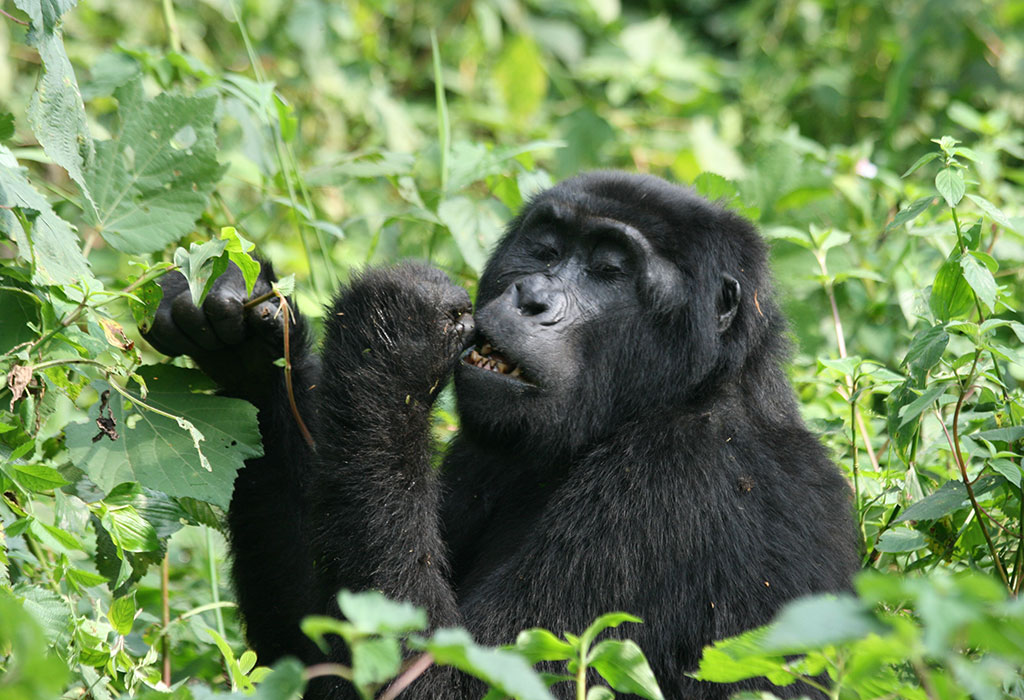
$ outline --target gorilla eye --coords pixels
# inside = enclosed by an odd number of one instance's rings
[[[615,278],[625,275],[628,271],[629,259],[626,252],[616,247],[599,246],[594,252],[588,265],[590,272],[600,277],[607,278]]]
[[[547,264],[551,264],[559,260],[561,254],[559,249],[550,243],[538,242],[531,249],[530,254],[537,260]]]

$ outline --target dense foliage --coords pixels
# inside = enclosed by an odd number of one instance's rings
[[[807,417],[823,435],[854,489],[865,567],[854,596],[800,600],[771,626],[713,646],[698,673],[708,680],[830,678],[832,697],[998,698],[1024,695],[1024,500],[1022,496],[1024,255],[1024,6],[1009,0],[934,1],[798,0],[740,2],[579,0],[464,0],[429,3],[394,0],[218,0],[148,3],[108,0],[13,0],[0,23],[0,369],[6,381],[0,392],[0,696],[14,698],[161,696],[199,698],[227,692],[287,699],[315,673],[349,674],[369,698],[400,672],[401,644],[489,680],[495,697],[546,698],[542,680],[579,683],[579,697],[660,696],[638,647],[597,635],[634,617],[611,613],[578,635],[525,630],[514,649],[481,649],[459,629],[422,637],[420,612],[370,595],[342,597],[348,621],[308,620],[310,635],[341,634],[353,648],[353,668],[260,667],[240,635],[224,573],[223,515],[237,468],[262,449],[251,405],[222,397],[183,359],[167,365],[138,338],[161,295],[155,279],[176,264],[187,276],[197,300],[230,258],[254,275],[250,241],[294,279],[280,285],[312,317],[351,269],[408,257],[428,258],[470,289],[503,225],[531,192],[583,168],[616,167],[665,175],[742,210],[769,237],[796,347],[792,372]],[[539,660],[566,662],[567,676],[537,676],[528,667]],[[442,441],[455,427],[446,398],[436,424]],[[584,689],[586,666],[594,667],[609,686]]]

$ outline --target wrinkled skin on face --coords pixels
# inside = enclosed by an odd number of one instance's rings
[[[502,441],[544,440],[546,449],[570,451],[596,439],[636,411],[656,408],[658,403],[679,399],[710,372],[724,347],[716,341],[729,329],[743,295],[739,282],[731,272],[709,260],[688,276],[677,262],[656,248],[659,235],[669,236],[674,225],[686,226],[686,221],[668,221],[653,200],[646,216],[628,217],[634,180],[617,184],[613,196],[602,196],[591,175],[584,190],[573,179],[539,197],[514,221],[481,279],[476,311],[477,339],[455,370],[456,391],[465,428]],[[673,389],[667,396],[632,384],[638,376],[653,385],[661,374]],[[693,287],[707,288],[705,277],[713,278],[712,287],[722,289],[718,299],[693,298]],[[689,386],[679,385],[680,363],[692,363],[696,370]],[[722,213],[694,197],[694,216]],[[679,189],[672,191],[671,213],[678,214]],[[709,233],[694,226],[694,239]],[[644,371],[619,371],[640,365]],[[650,398],[640,407],[635,397]]]

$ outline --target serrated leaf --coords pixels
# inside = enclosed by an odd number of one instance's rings
[[[81,253],[77,237],[69,224],[54,213],[46,199],[35,190],[11,153],[6,147],[0,145],[0,229],[8,233],[17,245],[19,258],[33,264],[32,283],[44,285],[72,285],[93,278],[87,261]],[[25,231],[23,225],[11,210],[12,206],[39,212],[32,223],[30,232]]]
[[[183,248],[178,248],[174,254],[174,263],[187,280],[193,303],[197,307],[201,305],[203,300],[216,279],[227,267],[227,260],[221,257],[228,243],[227,240],[212,240],[201,244],[191,243],[188,252]]]
[[[59,29],[60,18],[75,5],[75,0],[15,0],[15,4],[29,16],[31,25],[26,41],[38,50],[43,72],[29,103],[28,118],[34,134],[48,156],[58,165],[64,168],[72,179],[82,188],[87,200],[92,201],[84,176],[84,171],[94,155],[93,141],[90,135],[82,98],[73,68],[64,48]]]
[[[523,657],[512,651],[482,647],[474,643],[468,632],[461,629],[440,629],[435,632],[432,638],[414,644],[430,652],[438,663],[451,666],[483,680],[492,687],[517,700],[553,700],[553,696],[538,675]]]
[[[205,207],[208,196],[225,169],[217,161],[213,123],[216,98],[212,96],[194,97],[165,93],[152,100],[144,99],[141,80],[137,78],[115,92],[119,105],[120,124],[114,138],[97,144],[95,157],[84,175],[98,207],[88,214],[90,221],[109,244],[124,253],[140,254],[158,251],[188,232]]]
[[[935,185],[937,190],[943,197],[951,208],[957,206],[965,194],[966,189],[962,173],[957,169],[950,167],[946,167],[937,174],[935,180]]]
[[[136,609],[134,593],[114,600],[111,604],[108,614],[108,619],[115,631],[120,635],[124,636],[130,633],[135,617]]]
[[[997,291],[997,286],[994,277],[987,267],[979,262],[977,256],[971,251],[964,255],[959,259],[964,278],[977,295],[980,301],[990,310],[995,306]]]
[[[915,551],[923,548],[928,545],[923,535],[917,531],[906,528],[895,528],[883,533],[875,547],[877,551],[889,553],[902,553]]]
[[[229,502],[236,473],[246,459],[262,455],[255,407],[245,401],[192,392],[194,388],[209,389],[213,385],[201,373],[167,365],[142,367],[139,372],[151,390],[145,402],[173,415],[186,416],[206,437],[201,447],[208,460],[209,471],[202,466],[191,436],[173,420],[138,407],[132,409],[139,417],[129,429],[125,423],[124,403],[119,394],[110,394],[110,406],[122,436],[115,442],[107,439],[91,442],[98,431],[94,422],[69,425],[66,430],[68,446],[73,463],[87,473],[94,482],[108,492],[124,481],[133,481],[171,496],[196,498],[226,508]],[[94,406],[89,414],[93,419],[98,406]]]
[[[639,646],[634,641],[604,640],[595,646],[588,658],[589,666],[597,671],[606,682],[615,690],[622,693],[630,693],[651,700],[663,700],[663,695],[651,669]]]

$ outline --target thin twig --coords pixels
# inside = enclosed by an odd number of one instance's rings
[[[289,321],[291,310],[286,298],[279,290],[273,289],[274,294],[278,297],[280,304],[280,310],[283,314],[283,325],[284,341],[283,345],[285,365],[285,375],[286,391],[291,411],[302,436],[311,449],[315,449],[315,443],[310,432],[304,422],[299,411],[295,397],[292,381],[292,369],[290,353],[290,338]]]
[[[12,21],[23,26],[29,26],[29,22],[25,21],[13,16],[0,8],[0,14],[1,14]],[[6,208],[11,208],[9,207],[3,207]]]
[[[379,696],[378,700],[393,700],[430,667],[434,662],[434,657],[429,652],[425,652],[413,660],[405,671],[388,686],[384,693]]]
[[[170,624],[169,595],[169,550],[161,563],[161,583],[162,617],[163,629],[166,630]],[[161,638],[162,671],[162,679],[165,685],[170,687],[172,679],[171,673],[170,638],[165,633]]]

